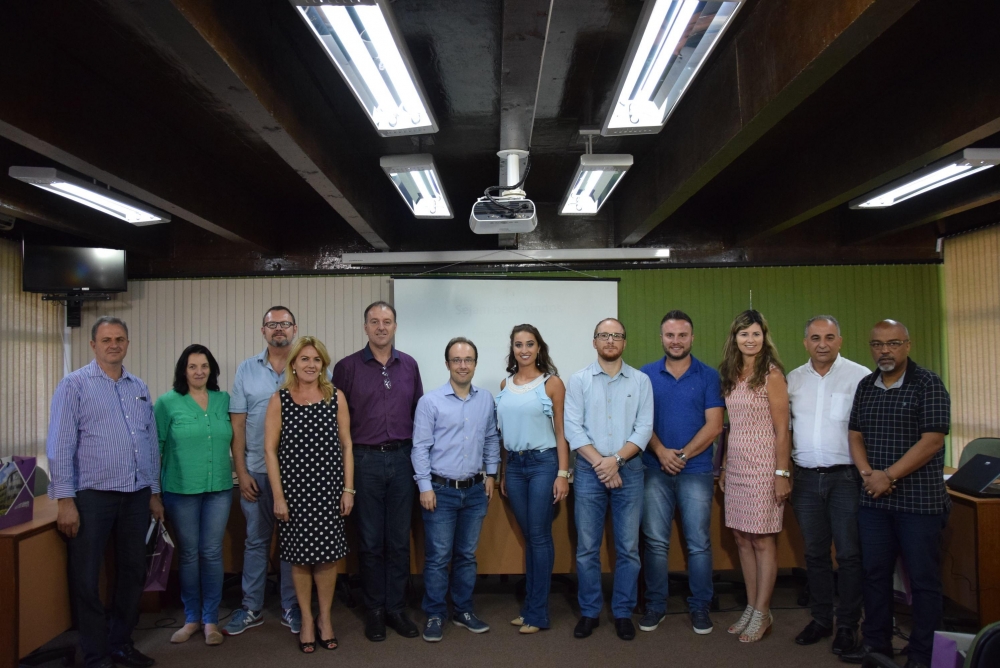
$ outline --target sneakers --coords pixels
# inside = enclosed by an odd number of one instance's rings
[[[693,631],[697,634],[702,635],[711,634],[714,628],[708,610],[701,608],[691,610],[690,614]]]
[[[654,631],[665,618],[665,612],[647,611],[639,621],[639,628],[641,631],[648,632]]]
[[[301,630],[301,609],[297,608],[282,609],[281,623],[285,626],[290,628],[291,633],[295,634],[299,634]]]
[[[253,612],[244,608],[240,608],[234,612],[230,620],[222,630],[223,634],[229,636],[239,635],[249,628],[263,624],[262,611]]]
[[[437,642],[441,641],[443,636],[442,619],[436,616],[432,616],[427,619],[422,637],[426,642]]]
[[[468,612],[456,613],[453,617],[452,621],[457,626],[463,627],[474,633],[483,633],[490,630],[489,625],[484,622],[472,613]]]

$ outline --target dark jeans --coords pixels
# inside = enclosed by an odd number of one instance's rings
[[[865,613],[862,630],[866,643],[877,648],[891,647],[893,619],[893,576],[897,558],[901,555],[912,593],[912,629],[909,641],[909,658],[930,666],[934,631],[941,626],[943,610],[941,571],[941,546],[942,530],[947,523],[948,513],[926,515],[861,507],[858,514],[864,573],[864,585],[863,589]]]
[[[80,518],[80,525],[76,537],[68,540],[69,566],[72,597],[76,609],[80,645],[86,666],[95,666],[113,651],[131,645],[131,634],[138,620],[140,598],[144,589],[146,571],[145,538],[150,522],[150,487],[131,493],[88,490],[78,490],[75,502]],[[115,538],[115,588],[108,617],[100,597],[99,579],[106,549],[112,534]]]
[[[382,608],[391,613],[402,612],[405,607],[405,591],[410,572],[410,533],[412,509],[415,490],[409,446],[390,452],[381,452],[357,448],[353,451],[355,468],[356,504],[352,517],[358,532],[360,576],[365,606],[370,610]]]
[[[558,468],[558,457],[556,447],[542,451],[508,452],[505,478],[508,499],[525,542],[525,560],[526,596],[520,614],[526,624],[546,628],[550,627],[548,602],[551,586],[551,579],[554,562],[554,546],[552,527],[554,517],[553,488]]]
[[[812,619],[824,627],[832,630],[834,622],[834,580],[830,547],[832,542],[836,549],[839,600],[836,610],[837,627],[856,628],[861,617],[863,572],[857,520],[860,488],[860,475],[854,466],[829,473],[822,473],[806,468],[796,468],[792,496],[792,506],[804,540]]]

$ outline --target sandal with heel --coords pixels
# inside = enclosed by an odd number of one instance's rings
[[[335,635],[329,639],[323,639],[321,633],[318,623],[317,622],[316,629],[317,643],[326,650],[336,650],[339,646],[338,641]]]

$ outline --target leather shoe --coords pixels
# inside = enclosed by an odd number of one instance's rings
[[[408,638],[415,638],[419,636],[420,632],[416,625],[407,616],[403,611],[394,613],[387,613],[385,620],[385,625],[394,630],[398,635]]]
[[[795,638],[795,643],[803,646],[815,644],[824,638],[832,636],[832,630],[822,626],[813,619]],[[849,649],[853,648],[852,644]]]
[[[376,642],[384,641],[386,638],[386,629],[385,610],[380,608],[367,611],[364,633],[366,637],[369,641]]]
[[[615,618],[615,624],[616,632],[619,638],[628,641],[635,639],[635,628],[631,618]]]
[[[578,622],[574,630],[574,638],[585,638],[590,636],[595,628],[599,627],[599,619],[582,616]]]
[[[156,663],[154,659],[141,653],[131,645],[127,645],[110,653],[111,658],[114,663],[125,666],[128,668],[148,668]]]
[[[831,651],[838,656],[851,651],[858,647],[859,641],[858,634],[856,629],[845,627],[841,627],[837,629],[836,635],[831,647]]]
[[[892,659],[893,653],[892,648],[874,648],[866,643],[862,643],[851,651],[840,654],[840,661],[853,664],[861,664],[867,654],[881,654]]]

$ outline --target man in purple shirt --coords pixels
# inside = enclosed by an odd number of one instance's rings
[[[47,442],[47,453],[51,475],[49,497],[58,500],[57,528],[67,537],[71,588],[78,622],[80,646],[87,668],[110,668],[114,662],[132,668],[149,668],[155,661],[134,648],[131,635],[139,616],[139,603],[145,581],[145,538],[151,514],[160,521],[165,517],[160,497],[160,458],[158,437],[148,388],[142,380],[128,373],[123,366],[129,343],[127,325],[118,318],[103,316],[93,324],[90,345],[96,357],[91,363],[61,379],[53,398]],[[109,616],[100,597],[99,580],[103,558],[113,532],[115,536],[116,578]]]
[[[363,349],[338,361],[333,372],[333,383],[346,396],[350,412],[354,455],[356,498],[354,516],[359,537],[360,573],[364,602],[367,609],[365,635],[371,642],[385,640],[387,624],[403,637],[413,638],[419,635],[418,627],[406,616],[404,594],[410,571],[409,543],[413,496],[411,455],[414,410],[423,393],[418,365],[412,357],[395,349],[393,343],[396,326],[396,314],[392,305],[378,300],[364,310],[364,328],[370,341]]]

